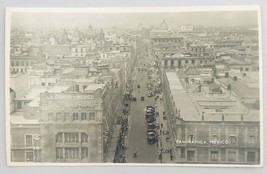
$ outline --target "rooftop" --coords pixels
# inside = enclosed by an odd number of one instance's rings
[[[201,119],[196,109],[187,93],[184,89],[178,77],[175,72],[167,72],[166,74],[169,84],[171,92],[172,97],[173,95],[173,100],[177,109],[181,111],[181,117],[186,121],[200,121]]]
[[[180,90],[184,91],[184,89],[180,81],[175,72],[166,72],[166,74],[169,84],[171,92],[173,90]]]
[[[24,117],[24,113],[22,112],[15,112],[11,114],[10,117],[10,123],[13,124],[39,124],[39,120],[37,119],[25,119]]]
[[[105,86],[105,84],[91,84],[85,88],[85,93],[95,92],[98,88],[99,89],[103,90]]]
[[[259,114],[259,110],[255,109],[244,109],[243,105],[241,106],[239,100],[232,100],[223,96],[225,95],[215,97],[215,96],[211,94],[207,95],[203,93],[204,88],[202,93],[189,93],[184,89],[180,80],[175,72],[166,72],[166,74],[175,106],[180,112],[181,118],[185,121],[202,121],[202,112],[204,112],[204,121],[222,121],[222,115],[224,115],[224,121],[241,121],[243,117],[243,122],[250,121],[259,121],[260,119]],[[252,90],[248,92],[242,92],[244,86],[239,88],[242,90],[238,91],[239,87],[238,87],[234,85],[234,89],[241,93],[244,95],[252,95],[255,91]],[[245,85],[240,82],[236,81],[234,82],[240,85]],[[232,81],[231,79],[227,78],[227,79]],[[218,112],[216,108],[219,108]]]
[[[222,78],[217,80],[222,83],[226,86],[229,84],[231,84],[231,90],[242,99],[259,99],[259,88],[251,88],[239,80],[235,81],[231,78]]]
[[[66,85],[62,86],[55,86],[48,90],[48,93],[60,93],[68,90],[71,86],[72,85]]]

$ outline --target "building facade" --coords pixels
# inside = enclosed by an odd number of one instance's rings
[[[193,94],[189,94],[184,88],[178,77],[174,78],[177,73],[173,72],[163,76],[164,83],[165,104],[166,113],[169,118],[170,134],[173,140],[173,146],[176,157],[176,162],[180,163],[219,164],[260,164],[260,134],[259,113],[257,109],[248,111],[247,107],[239,104],[239,99],[233,100],[231,97],[226,100],[218,99],[200,99],[196,100],[191,98]],[[199,92],[197,96],[202,96]],[[235,110],[232,108],[239,107]]]
[[[66,91],[62,93],[49,92],[41,94],[40,103],[40,132],[42,136],[41,139],[41,162],[101,162],[103,159],[103,143],[102,134],[103,130],[102,123],[102,113],[101,88],[92,93],[86,93],[68,92]]]

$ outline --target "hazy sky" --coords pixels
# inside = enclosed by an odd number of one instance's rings
[[[193,25],[216,26],[252,26],[257,27],[257,11],[237,11],[233,12],[229,11],[223,11],[225,12],[218,11],[220,12],[191,12],[163,13],[54,13],[20,12],[13,12],[11,16],[11,27],[22,27],[29,28],[33,27],[40,28],[54,28],[54,29],[66,27],[67,28],[76,28],[74,27],[84,28],[91,24],[95,28],[104,28],[111,27],[115,26],[125,28],[137,28],[138,24],[141,22],[144,27],[148,27],[152,25],[159,26],[161,22],[165,19],[169,27],[176,27],[179,25],[184,25],[189,24]]]

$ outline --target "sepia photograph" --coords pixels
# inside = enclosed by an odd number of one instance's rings
[[[261,167],[263,161],[262,92],[262,60],[260,7],[256,6],[232,6],[226,7],[215,6],[211,7],[161,7],[79,8],[6,8],[5,78],[6,108],[6,146],[7,166],[57,166],[124,165],[189,166]]]

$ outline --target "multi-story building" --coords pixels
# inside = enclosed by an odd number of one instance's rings
[[[194,28],[192,25],[184,25],[180,26],[181,33],[182,32],[192,32]]]
[[[199,90],[194,92],[190,92],[185,89],[186,85],[188,89],[188,82],[180,80],[175,72],[166,72],[164,77],[166,104],[165,104],[171,130],[171,135],[175,144],[176,160],[177,163],[199,163],[203,164],[207,163],[212,164],[260,164],[260,116],[259,107],[249,107],[242,98],[236,98],[237,92],[233,93],[231,88],[225,88],[221,87],[221,93],[217,93],[215,94],[206,90],[205,84],[197,85],[189,84]],[[255,93],[253,98],[259,98],[259,94]]]
[[[76,45],[75,47],[71,48],[71,56],[73,57],[77,57],[75,58],[80,57],[88,57],[90,52],[90,46],[88,45]]]
[[[176,34],[172,34],[167,32],[162,32],[158,33],[152,33],[151,37],[151,41],[153,45],[164,44],[174,44],[181,45],[183,40],[183,37],[175,35]]]
[[[233,48],[239,46],[241,46],[242,45],[244,41],[243,40],[239,40],[225,39],[218,39],[220,40],[215,40],[213,44],[213,46],[215,49],[220,48]]]
[[[97,84],[88,86],[83,93],[73,91],[72,86],[57,86],[40,95],[40,132],[42,136],[41,139],[41,162],[101,162],[103,159],[103,142],[102,133],[103,129],[102,120],[102,102],[101,97],[104,85]]]
[[[197,45],[191,45],[187,47],[186,50],[177,52],[172,54],[169,54],[161,55],[160,60],[161,58],[161,65],[162,67],[171,69],[184,67],[189,66],[193,66],[200,67],[206,65],[214,65],[215,61],[215,57],[210,53],[206,51],[206,47],[205,46]]]
[[[44,55],[43,55],[41,47],[36,46],[32,46],[25,49],[24,49],[21,47],[15,47],[11,49],[10,62],[10,72],[12,73],[23,72],[27,71],[27,70],[29,66],[33,66],[34,64],[42,61],[43,59],[44,61]]]

